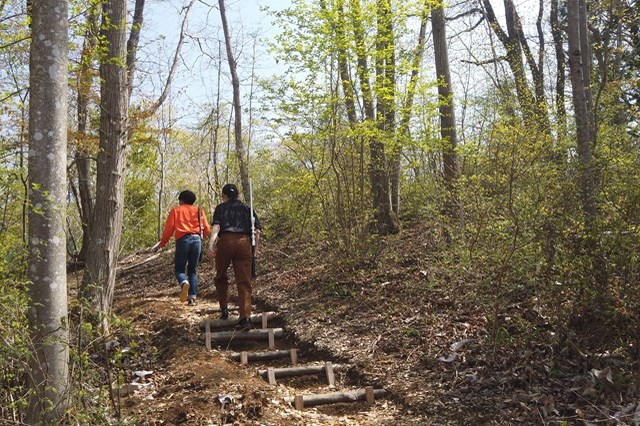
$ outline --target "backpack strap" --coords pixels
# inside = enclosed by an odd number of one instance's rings
[[[200,235],[201,239],[203,239],[204,230],[201,218],[201,209],[202,208],[198,207],[198,219]]]

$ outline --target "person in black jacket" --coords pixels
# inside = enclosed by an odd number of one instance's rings
[[[259,238],[261,226],[257,217],[250,207],[238,200],[239,193],[237,187],[233,184],[226,184],[222,189],[222,202],[215,207],[212,223],[212,230],[208,248],[209,255],[215,258],[216,274],[214,280],[218,299],[221,311],[221,319],[228,319],[228,291],[229,281],[227,271],[232,264],[238,292],[240,321],[237,329],[242,330],[250,330],[251,301],[253,280],[252,273],[252,264],[253,256],[257,256]],[[251,245],[251,217],[252,213],[254,217],[255,235],[255,245],[253,255]]]

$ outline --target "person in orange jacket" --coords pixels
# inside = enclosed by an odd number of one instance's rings
[[[176,278],[181,288],[180,297],[180,302],[186,302],[190,305],[195,305],[198,285],[197,272],[203,241],[212,231],[203,210],[194,205],[197,196],[192,192],[186,189],[178,195],[179,205],[169,212],[161,239],[153,248],[154,252],[164,248],[172,236],[175,236],[176,245],[174,265]]]

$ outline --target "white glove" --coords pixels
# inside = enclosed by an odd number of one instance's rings
[[[157,242],[151,249],[151,251],[156,252],[159,250],[160,242]]]

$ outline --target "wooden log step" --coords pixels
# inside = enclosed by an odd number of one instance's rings
[[[341,367],[338,365],[331,365],[331,363],[326,363],[325,365],[311,366],[284,367],[282,368],[273,368],[273,373],[276,378],[281,377],[285,377],[300,376],[318,374],[326,374],[329,369],[335,370]],[[268,378],[268,369],[263,369],[258,371],[259,375],[264,378]]]
[[[221,313],[221,309],[207,309],[209,310],[204,310],[204,313],[207,314],[217,314]],[[239,311],[239,307],[235,306],[228,306],[227,310],[230,312]]]
[[[292,404],[296,403],[295,408],[300,410],[304,407],[309,407],[319,405],[324,405],[344,402],[367,401],[367,394],[369,394],[369,402],[372,403],[371,397],[376,398],[380,398],[387,395],[387,391],[384,389],[370,389],[368,393],[366,389],[357,389],[359,390],[344,392],[335,392],[323,394],[309,395],[297,395],[294,397],[285,397],[284,400],[287,403]]]
[[[276,338],[280,338],[284,335],[283,328],[276,328],[274,329],[254,329],[247,331],[237,331],[233,330],[229,331],[222,331],[206,333],[206,339],[213,341],[240,340],[244,341],[251,340],[268,340],[271,333]]]
[[[233,327],[239,323],[239,317],[234,315],[225,320],[214,318],[207,319],[200,322],[199,327],[200,330],[205,330],[208,322],[210,329],[221,329]],[[262,324],[264,329],[266,328],[262,317],[266,317],[266,320],[270,320],[275,318],[278,316],[276,312],[266,312],[259,314],[254,314],[250,316],[250,320],[252,324]]]
[[[289,350],[261,351],[259,352],[246,352],[246,357],[247,361],[261,361],[292,357],[292,351],[296,351],[296,349],[291,349]],[[238,361],[242,361],[242,352],[233,352],[229,354],[231,359]]]

